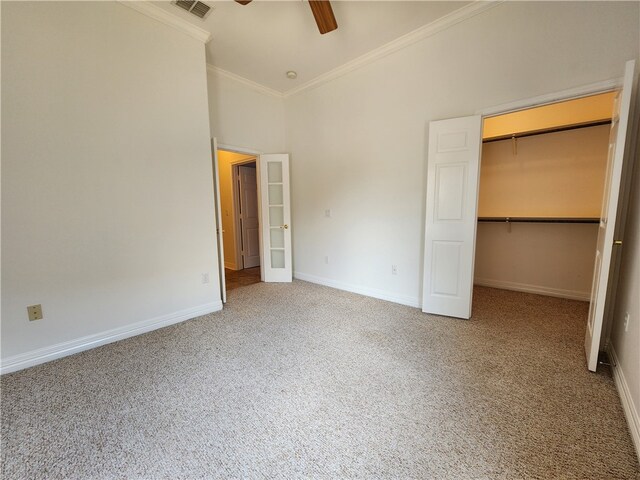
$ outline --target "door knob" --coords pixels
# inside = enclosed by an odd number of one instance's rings
[[[288,225],[286,224],[280,227],[282,229],[288,229]]]
[[[622,240],[615,240],[614,243],[614,245],[622,245],[623,241],[622,243]]]

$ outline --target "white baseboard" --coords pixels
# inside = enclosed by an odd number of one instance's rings
[[[419,308],[421,303],[419,298],[391,293],[385,291],[342,282],[326,278],[300,272],[294,272],[294,278],[346,291],[384,300],[409,306]]]
[[[537,285],[524,284],[515,282],[501,281],[489,279],[475,278],[473,283],[476,285],[502,289],[530,293],[575,300],[588,301],[590,300],[590,292],[585,292],[570,290],[560,289]]]
[[[627,382],[616,353],[612,345],[609,345],[608,349],[612,362],[612,367],[615,383],[618,390],[629,428],[636,450],[639,461],[640,459],[640,414],[633,401]]]
[[[222,309],[222,301],[218,301],[199,306],[127,325],[92,335],[34,350],[3,359],[0,368],[0,374],[10,373],[100,346],[184,321]]]

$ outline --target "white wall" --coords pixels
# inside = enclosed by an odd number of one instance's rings
[[[159,322],[169,323],[221,308],[218,282],[204,48],[201,42],[115,2],[4,2],[2,6],[2,261],[2,356],[4,372],[102,341],[152,328]],[[28,322],[26,305],[42,304],[44,320]],[[210,273],[210,283],[203,285],[201,273]]]
[[[634,158],[635,164],[631,189],[631,194],[623,244],[620,276],[617,294],[611,337],[611,346],[617,361],[616,372],[616,378],[627,417],[639,457],[640,455],[640,269],[640,141]],[[625,316],[628,312],[629,316],[628,324],[625,330]],[[636,107],[636,111],[640,111],[640,95]]]
[[[268,93],[258,88],[253,88],[249,85],[210,68],[207,75],[211,129],[211,136],[216,137],[219,145],[237,147],[250,150],[246,153],[281,153],[285,151],[284,107],[282,97]]]
[[[638,58],[638,3],[506,2],[472,18],[320,86],[285,99],[287,138],[291,154],[294,263],[296,276],[418,306],[421,288],[428,121],[471,114],[481,109],[621,76],[627,59]],[[398,276],[391,275],[391,264],[398,265]],[[333,217],[324,218],[324,210],[331,208]],[[325,254],[330,257],[329,265],[324,262]]]
[[[474,279],[474,284],[588,301],[590,297],[593,274],[598,225],[590,224],[552,224],[514,223],[509,226],[503,223],[478,223]]]

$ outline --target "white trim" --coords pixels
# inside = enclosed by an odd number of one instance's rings
[[[541,106],[571,99],[575,99],[596,94],[614,90],[620,87],[621,83],[621,79],[611,79],[595,83],[548,94],[541,95],[533,98],[519,100],[496,106],[488,107],[480,110],[475,113],[485,117],[489,117],[526,109],[528,108]]]
[[[537,285],[526,284],[514,282],[493,280],[492,279],[474,278],[474,285],[482,286],[501,289],[529,293],[574,300],[586,301],[590,301],[590,292],[577,291],[571,290],[561,289]]]
[[[0,374],[10,373],[77,353],[103,345],[178,323],[222,309],[222,301],[217,301],[199,306],[127,325],[77,339],[30,351],[25,353],[12,356],[2,360],[0,368]]]
[[[192,24],[186,20],[179,17],[149,2],[141,1],[117,0],[120,4],[133,9],[149,17],[176,29],[206,44],[211,40],[212,34],[208,31]]]
[[[365,287],[359,285],[346,283],[326,278],[300,272],[293,272],[293,278],[342,290],[388,301],[416,308],[420,308],[420,298],[414,297],[392,293],[381,290]]]
[[[217,147],[219,151],[220,150],[229,151],[235,153],[243,154],[248,155],[259,155],[264,152],[244,147],[218,143]]]
[[[614,379],[617,388],[628,425],[638,458],[640,461],[640,415],[637,408],[634,403],[630,390],[613,345],[610,345],[608,350],[612,361],[612,367]]]
[[[361,67],[369,64],[390,54],[451,27],[461,22],[471,18],[500,4],[505,0],[496,0],[494,1],[475,1],[436,20],[402,36],[348,62],[305,83],[289,90],[282,95],[286,98],[295,95],[305,90],[315,87],[333,80]]]
[[[253,81],[246,78],[210,64],[207,64],[207,71],[221,76],[229,78],[250,88],[264,94],[282,99],[285,95],[280,92]]]

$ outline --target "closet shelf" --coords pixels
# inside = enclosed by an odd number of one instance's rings
[[[574,224],[596,224],[600,223],[600,218],[574,217],[478,217],[478,222],[495,223],[551,223]]]
[[[611,119],[607,119],[605,120],[597,121],[574,125],[570,125],[526,132],[515,133],[489,138],[483,139],[481,143],[489,143],[504,140],[522,138],[532,136],[541,135],[566,131],[611,124]]]

